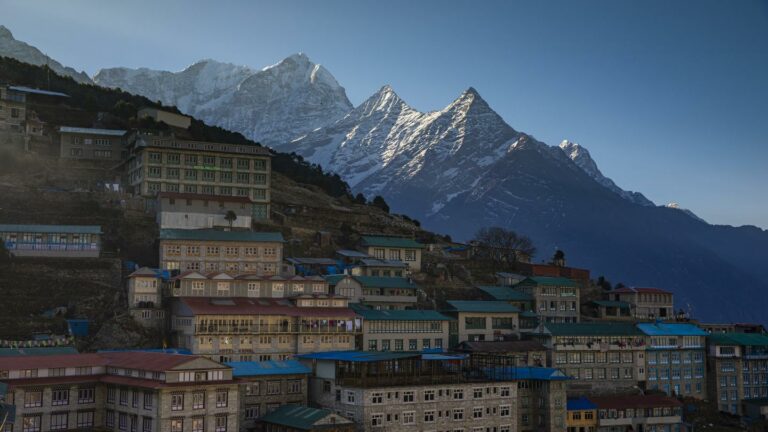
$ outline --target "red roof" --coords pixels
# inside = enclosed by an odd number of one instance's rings
[[[356,315],[352,310],[344,307],[297,307],[285,299],[257,298],[246,298],[240,297],[228,298],[184,297],[179,299],[196,315],[280,315],[302,317],[306,316],[340,318],[352,318]]]
[[[84,375],[82,376],[71,376],[55,377],[33,378],[9,379],[6,382],[10,388],[35,385],[53,385],[76,384],[99,383],[101,375]]]
[[[623,287],[621,288],[615,289],[610,293],[646,293],[667,294],[671,294],[673,292],[657,288],[645,287]]]
[[[680,407],[683,403],[672,397],[660,395],[636,395],[634,396],[590,397],[589,399],[600,409],[617,409],[669,407]]]
[[[120,352],[110,352],[79,354],[68,354],[45,356],[26,356],[0,357],[0,370],[46,369],[53,368],[111,366],[156,371],[165,371],[198,358],[199,356],[172,354],[154,352],[122,351]],[[51,377],[56,379],[65,377]]]
[[[161,372],[172,369],[180,365],[194,360],[198,358],[197,356],[161,353],[157,352],[137,352],[109,352],[99,353],[99,355],[106,359],[108,365],[117,367],[138,369]]]
[[[49,368],[60,368],[75,367],[98,366],[106,365],[106,360],[99,354],[94,353],[92,354],[65,354],[45,356],[22,356],[0,357],[0,370],[42,369]]]
[[[248,197],[232,196],[209,195],[188,193],[168,192],[160,192],[156,197],[161,198],[193,200],[198,200],[222,202],[253,203],[253,201]]]

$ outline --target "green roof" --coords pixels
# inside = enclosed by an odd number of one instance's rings
[[[352,277],[365,287],[376,288],[393,288],[414,289],[418,287],[408,278],[396,277],[366,276],[354,276]]]
[[[362,316],[364,320],[373,321],[452,321],[452,319],[434,310],[376,310],[359,307],[351,306],[358,315]]]
[[[462,312],[492,312],[515,313],[519,313],[520,311],[517,307],[513,306],[506,302],[502,301],[448,301],[448,303],[455,311]]]
[[[563,277],[553,277],[535,276],[531,276],[533,277],[528,277],[517,284],[517,285],[528,286],[559,286],[580,287],[577,283],[571,279]]]
[[[284,242],[281,232],[264,232],[242,231],[225,231],[210,229],[191,230],[175,229],[162,229],[160,232],[160,240],[184,240],[217,241],[273,242]]]
[[[364,246],[397,248],[417,248],[422,249],[424,245],[415,241],[413,239],[401,237],[379,236],[361,236],[361,244]]]
[[[612,307],[627,308],[627,309],[631,308],[631,304],[627,302],[622,301],[602,300],[598,300],[591,303],[593,303],[600,306]]]
[[[261,417],[261,421],[269,423],[283,425],[292,428],[303,430],[309,430],[313,429],[316,422],[332,414],[332,411],[325,409],[319,409],[290,404],[281,406],[272,412]]]
[[[632,323],[609,323],[605,322],[601,323],[593,322],[588,323],[546,323],[542,325],[554,336],[638,336],[644,334]]]
[[[504,286],[478,286],[478,288],[497,300],[510,301],[533,301],[533,297],[528,294],[512,288]]]
[[[44,225],[22,224],[0,224],[0,232],[17,232],[40,233],[67,233],[90,234],[101,234],[101,227],[94,225]]]
[[[713,334],[709,336],[710,343],[717,345],[728,345],[751,346],[768,346],[768,336],[766,335],[754,333],[725,333],[723,334]]]

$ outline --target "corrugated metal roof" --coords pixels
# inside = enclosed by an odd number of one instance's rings
[[[390,352],[375,352],[353,351],[332,351],[328,352],[320,352],[296,355],[296,357],[304,359],[356,362],[371,362],[418,357],[422,354],[416,353]]]
[[[571,379],[558,369],[542,367],[513,367],[503,366],[501,367],[495,367],[483,368],[483,372],[491,378],[495,380],[503,380],[510,381],[518,380],[563,381]]]
[[[589,399],[600,409],[654,408],[659,407],[677,407],[682,406],[682,403],[673,397],[658,395],[633,395],[628,396],[593,397]]]
[[[311,373],[311,369],[300,362],[296,360],[275,361],[246,362],[227,362],[226,365],[233,368],[233,377],[240,377],[272,375],[282,375],[305,374]]]
[[[390,260],[384,260],[372,258],[364,258],[360,260],[361,265],[372,267],[389,267],[404,268],[408,266],[402,261]]]
[[[338,250],[335,252],[339,255],[352,258],[365,258],[369,256],[368,254],[359,251],[342,249],[343,250]]]
[[[313,408],[290,404],[281,406],[275,410],[261,417],[260,421],[289,427],[293,429],[306,430],[314,429],[315,423],[329,415],[333,414],[330,410]]]
[[[64,93],[33,88],[24,86],[8,86],[9,89],[21,92],[33,94],[62,97],[71,97]]]
[[[583,396],[576,399],[567,399],[567,410],[572,411],[592,410],[596,410],[597,406],[591,401]]]
[[[54,355],[75,354],[79,353],[75,347],[67,346],[63,346],[61,347],[39,347],[17,348],[0,348],[0,357],[36,356],[49,356]]]
[[[528,294],[510,287],[502,286],[478,286],[478,288],[497,300],[510,301],[533,301],[533,297]]]
[[[533,285],[550,286],[561,286],[576,287],[580,286],[576,282],[571,279],[563,277],[554,277],[536,276],[532,276],[525,279],[518,283],[518,285],[527,286]]]
[[[415,248],[420,249],[424,247],[424,245],[410,238],[384,236],[361,236],[361,244],[365,246],[399,248]]]
[[[541,351],[546,351],[547,349],[539,342],[531,340],[520,340],[518,341],[465,341],[460,343],[457,349],[458,351],[487,353],[500,352],[518,352]]]
[[[637,328],[646,335],[653,336],[707,336],[708,333],[695,325],[686,323],[669,323],[659,322],[657,323],[641,323],[637,324]]]
[[[638,336],[643,333],[632,323],[606,323],[592,322],[588,323],[583,322],[579,323],[544,323],[543,326],[554,336]]]
[[[452,319],[434,310],[373,310],[356,307],[355,310],[358,315],[362,316],[365,320],[372,321],[451,321]]]
[[[283,235],[279,232],[264,232],[242,231],[223,231],[210,229],[194,230],[172,229],[162,229],[160,232],[160,240],[184,240],[217,241],[242,241],[265,242],[284,242]]]
[[[710,334],[709,339],[710,343],[716,345],[728,345],[751,346],[768,346],[768,336],[762,334],[750,333],[726,333],[724,334]]]
[[[337,264],[336,261],[330,258],[323,258],[301,257],[292,257],[290,258],[286,258],[286,261],[296,265],[327,265],[332,266]]]
[[[92,225],[42,225],[20,224],[0,224],[0,232],[17,232],[21,233],[25,232],[34,233],[68,233],[91,234],[101,234],[101,227]]]
[[[600,306],[625,308],[627,309],[631,308],[631,304],[627,302],[622,301],[602,300],[599,300],[591,302],[593,303]]]
[[[365,287],[378,288],[391,288],[414,289],[418,287],[408,278],[396,277],[360,276],[351,276]]]
[[[664,290],[663,289],[648,287],[624,287],[618,288],[609,293],[648,293],[669,294],[674,294],[670,291]]]
[[[58,130],[62,133],[70,133],[89,134],[93,135],[114,136],[123,136],[128,131],[124,130],[101,129],[95,128],[89,128],[75,127],[61,126]]]
[[[462,312],[489,312],[512,313],[519,313],[520,311],[518,308],[503,301],[448,301],[448,304],[457,311]]]

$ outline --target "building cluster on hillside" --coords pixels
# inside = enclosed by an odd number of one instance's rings
[[[594,297],[589,270],[567,267],[562,257],[550,264],[535,264],[522,252],[452,244],[450,252],[473,257],[503,257],[510,271],[495,273],[496,285],[477,285],[474,300],[449,298],[437,303],[418,282],[435,254],[447,252],[407,237],[372,232],[330,256],[288,257],[282,233],[265,231],[271,212],[271,160],[269,151],[259,146],[193,141],[182,132],[191,125],[191,118],[155,109],[142,109],[138,114],[170,126],[165,132],[109,130],[63,126],[55,128],[61,159],[105,161],[125,171],[120,188],[143,200],[158,224],[158,262],[146,267],[134,267],[126,277],[127,310],[137,323],[163,334],[175,353],[159,350],[0,356],[0,421],[5,431],[104,430],[153,432],[210,431],[365,431],[410,430],[466,432],[582,432],[630,430],[676,432],[686,429],[682,399],[715,401],[719,410],[750,419],[768,413],[768,336],[761,326],[698,323],[674,309],[673,293],[659,288],[619,287]],[[101,226],[0,225],[0,239],[14,256],[93,259],[102,253]],[[38,126],[25,104],[26,97],[59,98],[67,96],[8,86],[0,87],[0,132],[32,134]]]

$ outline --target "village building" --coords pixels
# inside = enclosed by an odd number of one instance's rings
[[[231,274],[250,273],[271,276],[278,274],[283,260],[283,238],[280,232],[223,231],[210,229],[200,230],[161,229],[159,239],[160,268],[168,270],[215,272],[225,272]]]
[[[229,362],[225,364],[233,369],[233,376],[239,387],[240,401],[239,412],[240,416],[239,421],[241,430],[256,430],[260,419],[285,405],[307,405],[308,383],[308,376],[312,371],[296,360],[276,361]]]
[[[297,405],[285,405],[270,413],[261,420],[262,428],[263,432],[351,432],[355,431],[355,426],[353,422],[329,410],[315,408]]]
[[[547,277],[533,276],[525,279],[516,285],[515,288],[533,297],[535,304],[535,311],[541,322],[564,323],[577,323],[580,319],[580,292],[579,285],[571,279],[560,277]]]
[[[410,274],[409,265],[402,261],[371,258],[361,258],[355,262],[355,264],[349,267],[349,274],[356,276],[383,277],[393,277],[397,278],[408,277]]]
[[[127,132],[123,130],[103,129],[63,126],[58,129],[60,156],[63,159],[106,161],[116,163],[127,158],[127,151],[123,137]]]
[[[754,323],[696,323],[700,328],[711,334],[724,333],[736,333],[759,334],[768,334],[768,332],[762,324]]]
[[[252,219],[257,221],[269,219],[270,201],[271,154],[266,148],[255,145],[219,143],[184,140],[176,137],[174,134],[166,135],[141,132],[133,132],[127,136],[129,155],[126,163],[127,183],[132,188],[135,195],[153,199],[161,192],[225,196],[245,197],[252,200],[251,213]]]
[[[590,303],[596,313],[592,314],[595,317],[602,320],[616,321],[620,320],[629,321],[635,321],[636,319],[633,314],[632,304],[624,301],[610,300],[595,300]]]
[[[160,192],[157,196],[157,202],[156,221],[161,229],[185,229],[190,230],[216,228],[243,229],[250,229],[252,225],[253,206],[254,202],[248,197],[226,196],[191,194],[168,192]]]
[[[400,310],[414,307],[417,302],[418,288],[410,278],[391,277],[355,276],[342,274],[324,276],[334,294],[349,298],[351,303],[359,303],[376,309],[389,310]]]
[[[338,302],[347,303],[347,299],[329,293],[329,287],[325,279],[317,276],[304,277],[300,276],[263,276],[255,274],[230,274],[222,272],[210,272],[186,271],[171,278],[168,284],[167,295],[171,297],[215,297],[282,298],[297,298],[301,296],[308,295],[315,299],[328,301],[329,303],[334,299]]]
[[[453,351],[470,354],[479,354],[498,355],[515,358],[515,366],[544,367],[547,365],[547,348],[539,342],[532,340],[510,340],[506,341],[463,341]]]
[[[138,111],[137,116],[139,118],[150,118],[157,122],[162,122],[170,126],[182,129],[188,129],[191,124],[191,117],[151,107],[143,107]]]
[[[424,245],[410,238],[380,235],[365,235],[360,238],[359,249],[370,257],[381,260],[400,261],[407,265],[409,270],[415,272],[421,271],[422,250],[424,249]]]
[[[294,257],[284,259],[293,269],[293,273],[297,275],[306,276],[322,276],[332,274],[337,274],[341,273],[341,268],[338,262],[331,258]]]
[[[684,323],[676,323],[656,322],[654,323],[638,323],[637,328],[645,335],[646,342],[645,365],[647,382],[643,383],[646,389],[661,390],[668,395],[672,395],[702,399],[706,399],[705,346],[706,332],[692,324]]]
[[[15,408],[14,422],[9,430],[18,431],[91,430],[107,430],[159,432],[177,432],[197,430],[235,432],[239,430],[238,416],[239,398],[238,388],[232,376],[231,368],[198,356],[144,352],[103,352],[105,353],[10,357],[0,358],[0,388],[5,391],[4,400]]]
[[[516,285],[520,282],[528,277],[524,275],[516,273],[508,272],[498,272],[495,274],[497,283],[500,286],[510,287]]]
[[[7,250],[15,256],[26,257],[99,258],[101,251],[101,227],[85,225],[36,225],[26,224],[22,225],[6,224],[0,224],[0,238],[4,243]]]
[[[286,360],[300,353],[355,349],[355,340],[361,330],[361,325],[354,312],[348,308],[346,299],[340,298],[331,299],[306,295],[293,299],[232,297],[228,298],[184,297],[174,298],[171,307],[171,329],[175,346],[222,362],[247,361]]]
[[[164,326],[165,322],[165,311],[163,308],[163,302],[162,287],[163,279],[160,271],[144,267],[130,274],[127,279],[127,293],[129,312],[134,319],[145,327],[160,328]]]
[[[646,370],[645,353],[646,346],[644,334],[631,323],[606,323],[602,322],[588,323],[541,323],[538,329],[529,334],[549,349],[548,366],[560,369],[573,380],[569,382],[569,392],[576,394],[595,394],[605,392],[614,392],[635,387],[646,379]]]
[[[567,404],[567,432],[595,432],[598,425],[598,417],[597,406],[584,396],[574,399],[568,399]]]
[[[539,321],[538,316],[535,311],[535,301],[533,296],[525,291],[507,286],[478,286],[477,288],[482,291],[489,299],[499,301],[504,301],[516,307],[520,310],[520,328],[521,332],[531,331],[537,326]]]
[[[464,341],[498,341],[503,340],[512,335],[519,335],[519,309],[505,302],[499,301],[448,301],[448,308],[443,312],[455,319],[451,334],[450,346],[453,347]]]
[[[629,305],[631,316],[637,319],[644,320],[672,320],[675,318],[673,301],[673,293],[669,291],[656,288],[643,288],[623,287],[612,290],[608,294],[608,300],[617,304],[625,305]]]
[[[720,411],[738,415],[747,415],[744,402],[755,400],[761,400],[765,401],[768,397],[768,335],[741,333],[710,334],[707,341],[707,387],[709,398],[716,402]]]
[[[500,432],[544,430],[565,432],[565,377],[554,370],[543,368],[515,368],[510,360],[500,356],[474,357],[431,354],[385,352],[330,352],[300,355],[299,360],[311,367],[313,371],[310,381],[310,403],[337,413],[355,422],[357,431],[397,430],[447,430],[482,431],[495,429]],[[518,427],[520,392],[529,397],[525,420],[530,426]]]
[[[597,432],[613,432],[633,430],[638,431],[679,432],[683,430],[683,404],[673,397],[654,395],[639,395],[633,396],[590,397],[590,401],[596,405],[598,416]]]
[[[0,85],[0,130],[21,133],[24,131],[24,124],[26,117],[26,93],[22,91],[18,90],[16,86]]]
[[[368,308],[364,306],[356,306],[352,308],[362,320],[362,333],[359,339],[358,348],[365,351],[394,351],[398,352],[409,351],[414,352],[447,350],[449,343],[451,318],[432,310],[377,310]]]

